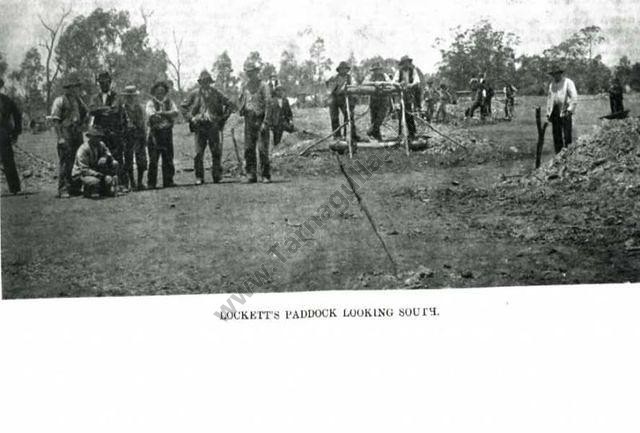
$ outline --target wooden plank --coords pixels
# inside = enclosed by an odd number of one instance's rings
[[[535,168],[538,169],[541,164],[541,158],[544,142],[544,137],[546,129],[548,125],[546,121],[542,125],[541,112],[541,108],[536,106],[535,113],[535,117],[538,135],[538,140],[536,148],[536,157]]]

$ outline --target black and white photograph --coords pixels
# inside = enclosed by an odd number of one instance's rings
[[[638,282],[640,278],[640,48],[637,37],[640,7],[635,0],[530,2],[511,0],[431,2],[251,1],[211,4],[203,1],[2,1],[0,40],[2,188],[1,209],[2,295],[4,299],[383,289],[426,289]]]

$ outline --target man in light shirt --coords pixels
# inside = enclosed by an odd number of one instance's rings
[[[149,154],[148,188],[152,189],[156,188],[157,179],[158,163],[161,156],[162,158],[162,180],[164,188],[176,186],[173,180],[175,172],[173,159],[174,155],[173,136],[173,129],[174,123],[179,113],[177,106],[168,96],[169,86],[165,81],[158,81],[151,88],[151,93],[152,99],[148,101],[145,110],[149,126],[148,150]]]
[[[399,68],[392,81],[399,83],[405,87],[404,94],[405,116],[409,141],[415,139],[416,130],[415,121],[413,115],[414,110],[420,107],[420,78],[413,63],[413,59],[406,55],[401,58],[399,64]],[[402,119],[398,123],[400,123],[399,129],[401,132]]]
[[[552,129],[555,152],[558,153],[572,142],[572,117],[576,107],[578,94],[574,83],[571,79],[564,77],[564,69],[556,66],[552,68],[549,74],[553,77],[553,81],[549,84],[549,92],[547,100],[547,119],[552,125]]]

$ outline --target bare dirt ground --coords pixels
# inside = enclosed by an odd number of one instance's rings
[[[22,136],[16,154],[26,193],[18,196],[1,195],[2,290],[4,298],[212,293],[240,291],[245,278],[265,265],[271,272],[268,282],[255,290],[268,292],[314,290],[469,287],[516,285],[640,281],[640,236],[637,181],[640,174],[634,164],[640,160],[640,142],[622,167],[598,158],[585,162],[585,168],[554,171],[550,130],[546,138],[543,169],[533,178],[534,150],[537,137],[532,108],[543,103],[541,98],[519,98],[515,121],[488,122],[454,120],[450,125],[435,126],[455,139],[457,145],[426,129],[430,147],[407,158],[402,149],[384,150],[361,149],[355,159],[366,162],[375,152],[387,160],[361,191],[400,270],[395,279],[388,261],[366,218],[355,203],[333,214],[323,228],[307,238],[302,247],[284,265],[265,252],[277,241],[280,245],[344,183],[334,156],[322,145],[305,157],[296,155],[306,144],[329,133],[327,109],[301,109],[293,112],[299,132],[289,135],[273,152],[274,184],[241,185],[230,135],[231,126],[242,148],[242,126],[233,116],[224,136],[226,180],[220,185],[209,183],[195,188],[192,168],[193,140],[183,124],[175,127],[177,188],[132,193],[112,199],[56,199],[56,145],[52,133]],[[596,118],[607,113],[608,100],[589,96],[580,103],[574,126],[579,137],[594,134],[603,123]],[[369,120],[364,107],[358,107],[358,124],[362,136]],[[626,98],[632,113],[640,113],[639,98]],[[629,125],[629,148],[633,150],[634,124]],[[619,195],[606,185],[628,185]],[[592,169],[600,183],[574,180],[591,178]],[[388,122],[387,136],[393,136],[394,122]],[[611,172],[625,174],[607,183]],[[462,107],[453,107],[458,116]]]

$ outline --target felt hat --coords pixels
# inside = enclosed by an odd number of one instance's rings
[[[341,61],[338,66],[337,65],[336,71],[340,72],[342,70],[350,70],[351,68],[351,66],[345,61]]]
[[[213,83],[214,81],[211,75],[207,70],[203,70],[200,74],[198,79],[198,83]]]

